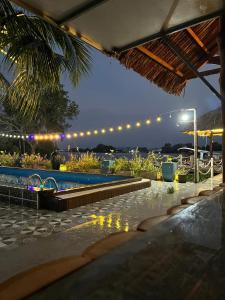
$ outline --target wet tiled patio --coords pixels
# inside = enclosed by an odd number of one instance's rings
[[[214,177],[213,181],[209,180],[195,185],[191,183],[184,184],[160,182],[153,181],[151,187],[146,189],[119,196],[106,200],[63,212],[60,213],[41,210],[37,211],[32,209],[18,206],[12,206],[10,207],[5,204],[0,204],[0,255],[0,262],[1,266],[0,275],[0,281],[8,277],[17,272],[43,262],[63,256],[70,255],[79,254],[88,246],[96,241],[113,232],[133,230],[143,219],[153,216],[164,214],[168,208],[176,204],[180,204],[181,199],[190,196],[197,195],[201,190],[210,189],[221,182],[221,175]],[[167,194],[167,187],[174,186],[175,190],[175,194]],[[14,260],[21,262],[13,265]],[[8,267],[8,262],[11,262],[12,266]],[[35,249],[38,254],[33,251],[29,251]],[[52,251],[52,249],[57,249],[57,251]]]

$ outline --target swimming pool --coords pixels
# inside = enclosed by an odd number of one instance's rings
[[[57,171],[53,171],[33,169],[16,168],[10,167],[0,167],[0,183],[3,184],[15,186],[26,186],[31,183],[29,177],[34,174],[39,175],[43,180],[49,177],[53,177],[56,181],[60,190],[64,190],[72,188],[79,187],[86,185],[90,185],[106,183],[118,181],[127,179],[128,177],[123,176],[107,175],[96,174],[80,173],[67,172]],[[45,187],[50,188],[54,187],[54,185],[51,181],[47,181]],[[41,183],[36,180],[32,178],[32,182],[35,186]]]

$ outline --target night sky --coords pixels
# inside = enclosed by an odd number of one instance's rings
[[[198,79],[190,80],[187,86],[184,95],[180,97],[170,95],[132,70],[127,70],[114,59],[108,57],[97,51],[92,51],[93,64],[91,74],[87,77],[82,79],[78,87],[74,88],[69,83],[69,81],[64,75],[63,82],[65,90],[69,91],[70,98],[76,101],[79,105],[80,113],[77,119],[73,121],[71,130],[90,130],[109,127],[136,121],[143,120],[149,117],[153,119],[159,114],[175,109],[196,107],[198,116],[219,106],[220,102],[204,84]],[[168,115],[163,119],[161,124],[153,124],[148,127],[144,127],[118,133],[109,134],[102,136],[81,138],[75,142],[70,141],[71,146],[90,147],[97,145],[99,143],[110,144],[117,147],[134,146],[146,146],[152,148],[159,147],[167,142],[172,143],[189,142],[193,139],[179,132],[180,128],[176,126],[178,117],[175,114],[171,120]],[[218,89],[218,76],[212,76],[206,78]],[[205,140],[201,139],[203,144]]]

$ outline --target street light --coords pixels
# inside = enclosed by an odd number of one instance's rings
[[[198,154],[197,137],[197,115],[196,110],[195,108],[191,108],[189,109],[184,109],[182,110],[183,114],[181,116],[181,121],[184,122],[193,122],[194,126],[194,182],[197,183],[198,181],[198,173],[197,160]],[[190,111],[193,112],[193,118],[191,121],[189,114],[186,112]]]

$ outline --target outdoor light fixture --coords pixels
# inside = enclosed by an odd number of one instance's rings
[[[121,131],[123,129],[122,126],[118,126],[118,130]]]
[[[67,133],[66,138],[70,139],[71,138],[71,134],[68,134]]]
[[[109,128],[109,131],[112,132],[114,131],[114,128],[110,127],[112,128]]]
[[[77,135],[79,134],[75,133],[73,134],[74,138],[77,138],[79,136]]]
[[[86,136],[89,136],[91,135],[91,132],[89,131],[88,130],[86,134],[88,135]]]
[[[146,124],[149,125],[151,124],[151,120],[149,118],[147,121],[146,119]]]
[[[130,123],[129,125],[128,123],[126,126],[127,129],[130,129],[131,127]]]
[[[107,131],[104,129],[102,129],[101,132],[103,134]]]
[[[141,125],[140,121],[139,123],[138,121],[136,124],[136,127],[140,127]]]
[[[84,133],[82,132],[80,132],[80,136],[83,137],[84,135]]]
[[[185,122],[189,121],[190,119],[190,118],[189,114],[185,113],[183,113],[180,118],[180,121]]]
[[[181,116],[181,121],[186,122],[193,122],[194,136],[194,181],[196,184],[199,180],[199,176],[197,163],[198,153],[198,144],[197,139],[198,141],[197,132],[197,113],[195,108],[188,108],[190,109],[185,109],[181,110],[183,114]],[[188,113],[185,112],[193,112],[193,118],[191,119]]]
[[[156,119],[157,122],[160,123],[162,119],[161,116],[158,116]]]
[[[94,134],[97,135],[98,134],[98,130],[94,130]]]

